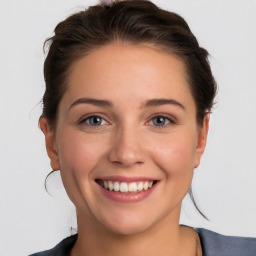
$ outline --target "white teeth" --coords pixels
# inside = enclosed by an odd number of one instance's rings
[[[119,182],[115,181],[114,184],[114,191],[118,192],[119,190]]]
[[[109,181],[107,182],[108,184],[108,189],[111,191],[113,191],[114,187],[113,183],[111,182],[113,181]],[[107,189],[107,188],[106,187],[106,189]]]
[[[147,181],[143,182],[143,181],[127,183],[128,182],[110,181],[103,181],[104,188],[109,190],[112,191],[125,193],[130,192],[139,192],[143,190],[147,190],[153,186],[153,181]]]
[[[104,181],[104,188],[108,189],[108,182],[106,181]]]
[[[121,182],[120,187],[120,192],[128,192],[128,184],[125,182]]]
[[[136,192],[137,190],[137,186],[136,182],[133,182],[129,184],[129,192]]]
[[[138,191],[142,191],[143,189],[143,182],[139,182],[137,186]]]
[[[149,183],[147,182],[145,182],[143,186],[144,190],[148,190],[149,186]]]

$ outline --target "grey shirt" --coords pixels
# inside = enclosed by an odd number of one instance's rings
[[[199,235],[203,253],[203,256],[256,256],[256,238],[243,237],[229,236],[222,235],[212,231],[206,229],[200,228],[195,229]],[[77,234],[66,238],[63,240],[52,249],[40,252],[30,255],[31,256],[66,256],[71,249],[74,245],[77,239]]]

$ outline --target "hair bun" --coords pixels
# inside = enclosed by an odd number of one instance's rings
[[[113,2],[113,0],[100,0],[102,4],[106,7],[111,7]]]

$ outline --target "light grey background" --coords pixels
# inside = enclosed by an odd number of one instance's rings
[[[12,256],[25,255],[52,247],[62,239],[70,234],[70,227],[75,226],[74,209],[65,194],[58,174],[49,179],[49,191],[54,197],[49,196],[44,189],[44,179],[51,170],[44,146],[44,138],[37,125],[41,110],[40,100],[44,91],[44,83],[42,69],[44,58],[42,47],[44,40],[51,35],[56,24],[69,15],[89,5],[97,4],[97,0],[23,0],[1,0],[0,5],[0,172],[0,256]],[[193,184],[196,201],[201,209],[211,221],[207,222],[196,211],[187,197],[184,201],[181,222],[188,225],[207,228],[227,235],[256,236],[256,169],[255,165],[256,153],[256,114],[256,68],[255,64],[256,54],[256,15],[256,2],[252,0],[236,0],[230,1],[214,0],[182,0],[178,1],[154,0],[160,6],[176,12],[185,18],[202,46],[212,54],[211,62],[213,71],[219,86],[219,93],[216,106],[211,117],[210,130],[207,148],[200,167],[196,170]]]

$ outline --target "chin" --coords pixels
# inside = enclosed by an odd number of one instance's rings
[[[144,231],[148,228],[149,228],[149,225],[146,220],[144,215],[144,218],[139,218],[134,216],[130,216],[130,218],[127,218],[127,216],[123,216],[123,217],[116,218],[112,217],[110,221],[103,221],[106,223],[102,223],[107,230],[113,233],[120,235],[131,235],[140,233]]]
[[[128,224],[122,225],[119,222],[118,226],[117,224],[109,226],[106,226],[106,228],[111,232],[120,235],[132,235],[136,234],[141,233],[147,229],[145,226],[139,225],[132,225]]]

